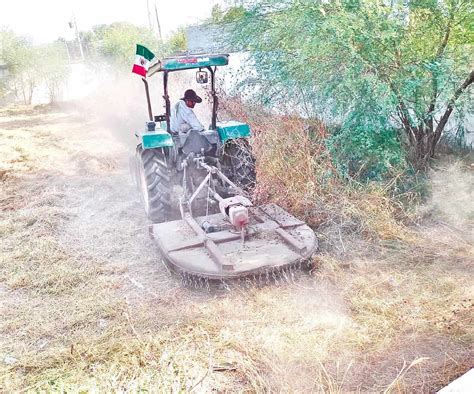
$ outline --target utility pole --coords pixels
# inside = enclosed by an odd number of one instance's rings
[[[70,64],[71,62],[71,57],[68,44],[67,43],[67,39],[64,39],[64,42],[66,49],[68,57],[68,60]]]
[[[72,23],[69,23],[69,26],[72,28],[71,24],[72,25],[73,25],[75,29],[75,33],[77,41],[78,41],[81,57],[81,61],[84,61],[84,55],[81,38],[80,37],[77,25],[76,16],[75,18],[74,10],[72,13]]]
[[[150,9],[149,0],[146,1],[147,9],[147,15],[148,19],[149,29],[152,30],[152,22]]]
[[[155,3],[154,7],[155,9],[155,13],[157,25],[157,30],[158,38],[161,42],[162,41],[162,37],[161,26],[159,20],[157,9],[156,2]]]

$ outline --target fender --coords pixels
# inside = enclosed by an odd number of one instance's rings
[[[217,126],[217,130],[222,143],[224,143],[229,140],[241,138],[247,138],[251,136],[250,128],[248,124],[236,121],[229,121],[225,122],[218,122],[216,126]]]
[[[143,148],[144,149],[149,149],[163,147],[174,147],[174,142],[172,136],[164,129],[160,128],[156,128],[156,130],[152,131],[142,131],[135,134],[141,143]]]

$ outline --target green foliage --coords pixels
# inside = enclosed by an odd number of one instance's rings
[[[50,101],[54,102],[61,98],[62,88],[67,80],[69,69],[67,65],[68,54],[64,44],[59,42],[43,45],[36,48],[38,55],[36,59],[37,62],[35,66],[40,78],[45,84],[48,90]]]
[[[35,46],[25,38],[17,35],[13,32],[9,30],[2,30],[0,33],[0,62],[7,65],[8,75],[4,82],[3,93],[7,93],[11,90],[20,99],[26,104],[30,104],[34,93],[40,84],[46,85],[49,92],[51,102],[55,101],[60,95],[61,87],[68,73],[67,66],[67,53],[64,46],[60,43],[49,44],[40,46]]]
[[[224,14],[224,12],[221,6],[222,5],[216,4],[212,7],[211,14],[211,22],[214,23],[219,23],[222,21]]]
[[[36,71],[34,65],[35,50],[32,44],[23,37],[17,36],[12,30],[2,30],[0,33],[0,59],[7,67],[9,75],[4,87],[4,92],[13,91],[18,98],[20,98],[27,104],[31,103],[33,93],[39,79]]]
[[[93,29],[92,37],[88,38],[93,60],[99,60],[103,59],[110,63],[123,69],[129,68],[132,63],[135,56],[136,44],[138,43],[150,49],[156,56],[160,55],[160,46],[158,38],[148,29],[124,22],[119,22],[109,25],[102,25]]]
[[[179,30],[172,34],[171,36],[166,43],[166,48],[164,51],[167,55],[169,54],[173,54],[183,52],[186,50],[187,46],[186,34],[185,29],[179,29]]]
[[[102,25],[96,26],[90,31],[81,33],[86,49],[87,57],[89,62],[98,63],[104,61],[114,66],[119,70],[128,72],[135,56],[136,44],[141,44],[149,49],[158,57],[163,57],[169,54],[183,52],[186,48],[186,35],[184,29],[179,29],[165,42],[160,41],[155,33],[147,28],[136,26],[132,24],[124,22],[119,22],[108,25]]]
[[[246,9],[242,6],[237,6],[231,7],[224,11],[220,5],[216,3],[213,7],[211,11],[211,17],[209,22],[216,24],[226,23],[230,23],[241,20],[247,13]]]
[[[63,39],[59,39],[54,43],[36,46],[23,37],[16,35],[12,30],[0,30],[0,64],[5,65],[8,71],[8,78],[0,79],[0,94],[4,95],[10,91],[27,104],[31,103],[33,94],[40,86],[47,89],[51,102],[60,99],[63,85],[69,72],[67,65],[70,57],[73,62],[81,59],[77,40],[67,41]],[[142,44],[151,50],[156,56],[160,57],[185,50],[186,46],[186,37],[184,29],[179,30],[166,42],[161,42],[152,31],[146,28],[136,26],[129,23],[120,22],[107,25],[95,26],[92,30],[80,32],[81,40],[83,44],[86,61],[91,65],[100,65],[104,62],[114,66],[113,71],[129,73],[135,57],[136,43]]]
[[[222,22],[226,23],[230,23],[239,20],[246,15],[246,10],[243,6],[239,6],[237,7],[233,7],[229,8],[225,14],[223,15]]]
[[[11,30],[4,29],[0,31],[0,57],[3,63],[7,66],[10,73],[15,73],[20,71],[31,63],[31,53],[30,53],[32,46],[25,38],[18,36]]]
[[[335,165],[341,174],[347,177],[355,177],[362,180],[382,180],[383,176],[398,172],[404,165],[404,156],[397,131],[389,122],[389,114],[387,110],[390,104],[385,102],[385,90],[380,88],[370,80],[362,80],[357,88],[364,98],[356,102],[342,122],[340,127],[332,127],[332,134],[327,140],[328,147],[335,161]]]
[[[388,173],[391,167],[403,163],[402,143],[406,141],[416,145],[417,140],[400,139],[399,129],[408,132],[419,130],[420,138],[433,134],[434,126],[445,110],[455,91],[469,75],[470,67],[474,62],[472,47],[473,37],[473,21],[472,4],[466,0],[449,0],[445,2],[422,0],[410,2],[408,7],[401,2],[383,2],[376,0],[347,0],[340,2],[327,2],[303,0],[263,0],[257,2],[255,7],[241,14],[235,24],[232,43],[249,52],[256,75],[249,83],[259,86],[259,100],[274,107],[288,103],[307,116],[323,116],[329,123],[337,125],[335,134],[329,139],[328,144],[336,155],[339,168],[345,172],[360,172],[376,178]],[[465,101],[461,100],[457,103],[457,111],[466,111]]]
[[[335,164],[340,174],[350,178],[356,178],[362,180],[382,180],[385,175],[397,172],[404,164],[404,156],[400,145],[396,137],[396,130],[384,127],[374,128],[372,122],[363,122],[367,119],[362,119],[355,117],[338,130],[333,130],[333,134],[327,141],[327,145],[332,155],[335,160]]]

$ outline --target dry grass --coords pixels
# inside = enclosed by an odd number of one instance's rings
[[[428,205],[439,221],[411,231],[395,220],[394,209],[383,190],[343,190],[341,184],[332,180],[324,184],[324,151],[314,162],[305,148],[295,156],[295,163],[279,163],[265,172],[260,161],[259,176],[271,180],[280,193],[272,193],[272,188],[260,189],[260,198],[272,198],[318,224],[323,249],[309,274],[302,273],[294,283],[262,288],[237,288],[229,293],[195,292],[185,288],[162,267],[150,241],[146,237],[146,222],[127,179],[124,152],[110,142],[97,145],[97,139],[105,141],[112,136],[96,125],[70,113],[37,111],[21,108],[0,114],[2,188],[1,192],[0,251],[0,391],[217,391],[269,391],[314,392],[381,391],[393,392],[434,391],[471,367],[473,332],[472,240],[468,232],[473,220],[450,222],[455,215],[441,204],[446,198],[437,198],[437,182],[433,186],[433,201]],[[435,172],[434,177],[453,179],[450,193],[465,186],[455,182],[472,180],[470,169],[457,165],[456,175],[450,166]],[[296,134],[297,142],[306,142],[307,134]],[[301,201],[293,198],[299,192],[307,197]],[[464,209],[470,198],[457,204]],[[271,164],[271,156],[262,158]],[[306,181],[297,183],[297,175]],[[289,126],[297,120],[287,119]]]
[[[354,182],[350,185],[340,179],[334,167],[324,142],[327,136],[327,131],[322,123],[312,120],[305,120],[299,117],[277,116],[247,108],[237,100],[228,98],[224,105],[226,116],[235,119],[242,119],[251,125],[254,134],[252,146],[256,159],[256,168],[258,183],[255,195],[257,201],[262,202],[272,200],[314,226],[333,224],[339,226],[343,223],[353,231],[377,238],[388,239],[406,237],[406,232],[396,219],[398,208],[389,197],[387,188],[377,183],[370,185],[359,185]]]

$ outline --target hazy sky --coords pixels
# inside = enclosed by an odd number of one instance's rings
[[[72,32],[68,25],[74,11],[79,29],[86,30],[97,24],[105,24],[117,21],[125,21],[144,26],[148,26],[147,5],[147,0],[0,0],[0,27],[6,26],[20,34],[30,36],[37,44],[52,41],[60,36],[68,38],[72,36]],[[212,6],[217,3],[225,3],[221,0],[149,0],[150,7],[154,10],[153,5],[156,1],[163,34],[168,34],[182,25],[194,23],[209,16]]]

